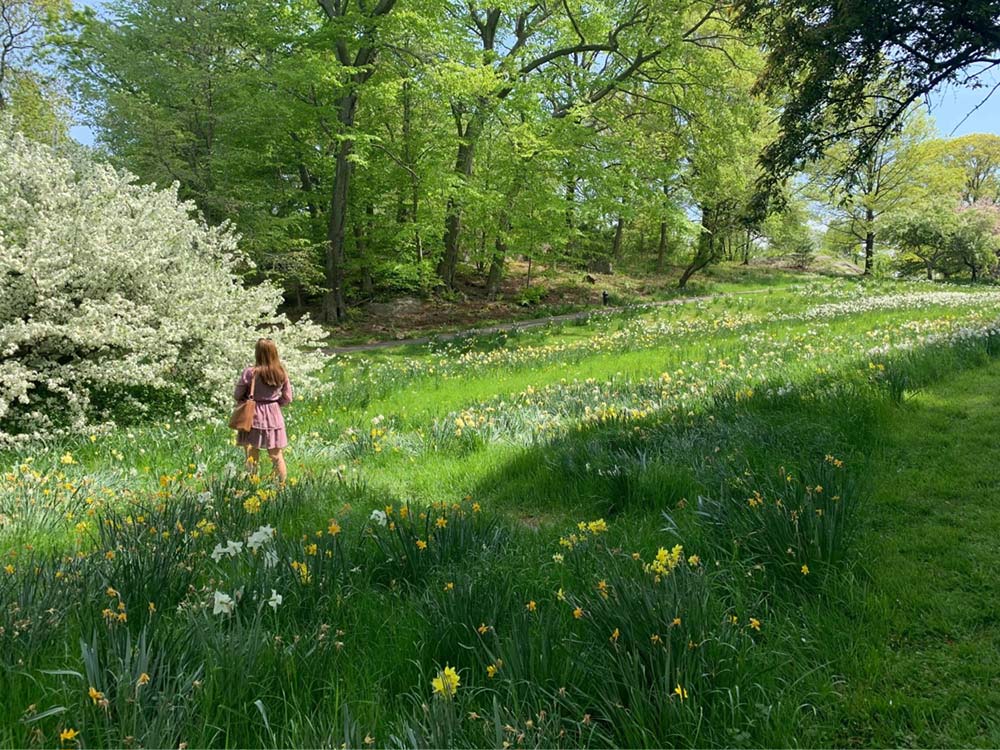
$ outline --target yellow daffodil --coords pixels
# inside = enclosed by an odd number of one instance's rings
[[[59,735],[59,738],[62,743],[73,742],[79,734],[77,730],[73,728],[68,728],[61,731]]]
[[[439,693],[444,697],[450,699],[454,696],[460,684],[460,678],[455,669],[447,665],[432,681],[432,686],[435,693]]]

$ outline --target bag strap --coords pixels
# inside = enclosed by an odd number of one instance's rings
[[[256,368],[252,368],[251,381],[249,393],[249,399],[254,401],[254,389],[256,377]]]

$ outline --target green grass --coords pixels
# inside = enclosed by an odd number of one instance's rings
[[[1000,741],[1000,587],[996,573],[1000,563],[1000,425],[1000,404],[994,396],[1000,387],[1000,365],[993,365],[957,374],[918,393],[890,414],[884,425],[885,450],[873,467],[878,475],[868,513],[867,530],[862,545],[867,578],[864,597],[857,600],[857,616],[839,639],[853,642],[852,657],[837,665],[843,672],[843,698],[831,744],[873,746],[996,747]]]
[[[989,519],[972,515],[990,465],[989,403],[973,404],[921,426],[918,416],[954,402],[936,389],[963,383],[996,353],[1000,301],[975,293],[946,302],[913,297],[927,286],[816,281],[763,294],[626,314],[538,331],[334,362],[328,390],[289,409],[291,486],[274,496],[241,474],[228,431],[169,418],[0,455],[0,595],[0,746],[56,745],[60,731],[75,728],[85,746],[310,746],[375,744],[401,746],[788,746],[802,744],[989,744],[991,729],[976,718],[989,706],[989,658],[978,658],[966,673],[961,660],[990,638]],[[909,525],[937,523],[934,513],[910,514],[907,486],[938,510],[947,499],[967,510],[983,549],[953,520],[939,532]],[[212,552],[266,524],[276,532],[259,551]],[[433,693],[431,681],[445,665],[457,668],[462,684],[452,700]],[[949,632],[960,649],[937,656],[927,644]],[[954,430],[983,443],[949,453]],[[232,612],[216,613],[216,591],[233,597]],[[816,304],[841,301],[848,307],[819,316]],[[380,526],[371,513],[387,507],[392,525]],[[943,626],[960,615],[969,618],[960,633]],[[870,306],[876,294],[910,294]]]

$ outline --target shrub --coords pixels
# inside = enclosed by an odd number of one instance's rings
[[[238,368],[246,363],[256,337],[265,333],[275,338],[298,384],[310,384],[310,374],[322,364],[318,357],[298,351],[302,346],[318,343],[322,330],[307,321],[294,324],[276,312],[282,292],[268,283],[245,288],[236,272],[247,264],[229,227],[211,227],[195,215],[193,205],[178,200],[176,186],[163,190],[137,184],[134,177],[76,154],[68,156],[29,140],[0,123],[0,289],[0,444],[82,429],[90,425],[146,414],[166,413],[198,419],[223,411]]]

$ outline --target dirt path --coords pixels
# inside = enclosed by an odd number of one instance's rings
[[[593,316],[610,315],[622,312],[630,308],[620,307],[603,307],[565,314],[468,329],[419,337],[390,340],[361,344],[323,348],[323,353],[328,355],[347,354],[401,347],[422,345],[434,342],[448,341],[471,336],[487,335],[518,330],[527,330],[544,326],[552,323],[569,322],[586,319]],[[640,308],[654,308],[714,300],[726,297],[765,293],[771,291],[771,287],[690,297],[682,297],[658,302],[644,303]]]

